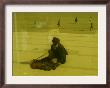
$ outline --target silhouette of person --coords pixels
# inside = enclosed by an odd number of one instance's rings
[[[58,63],[64,64],[66,61],[66,55],[68,55],[68,53],[66,49],[64,47],[60,42],[59,38],[55,37],[54,37],[52,41],[53,44],[51,46],[51,50],[49,52],[49,58],[53,59],[51,58],[57,58]]]
[[[76,16],[75,21],[76,24],[78,22],[78,18]]]
[[[61,27],[60,20],[59,18],[57,25],[59,29]]]
[[[32,69],[40,69],[50,71],[51,69],[55,70],[57,66],[61,65],[59,64],[64,64],[66,61],[66,55],[68,55],[68,53],[64,47],[60,42],[59,38],[55,37],[54,36],[52,41],[53,45],[52,43],[51,48],[48,52],[49,52],[49,55],[48,56],[43,58],[39,60],[33,59],[30,65]],[[57,60],[57,61],[55,64],[52,60],[56,58]]]
[[[93,23],[91,21],[90,26],[90,31],[93,30]]]
[[[94,30],[93,29],[93,20],[91,16],[90,16],[89,20],[90,24],[90,31]]]

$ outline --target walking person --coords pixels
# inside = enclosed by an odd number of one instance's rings
[[[75,21],[75,25],[78,21],[78,18],[76,16]]]
[[[90,31],[94,30],[93,29],[93,19],[90,15],[89,21],[90,25]]]
[[[60,30],[61,25],[60,20],[59,18],[57,25],[57,26]]]
[[[93,29],[93,23],[91,21],[90,26],[90,31],[94,30]]]

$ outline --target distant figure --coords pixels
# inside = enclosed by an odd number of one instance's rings
[[[76,16],[75,21],[76,24],[78,22],[78,18]]]
[[[59,18],[57,25],[59,29],[61,27],[60,20]]]
[[[89,20],[90,24],[90,31],[94,30],[93,29],[93,20],[91,16],[90,16]]]
[[[90,31],[94,30],[93,29],[93,23],[90,23]]]
[[[48,71],[52,69],[55,70],[57,66],[59,66],[61,64],[65,64],[66,62],[66,55],[68,55],[68,53],[64,47],[60,42],[59,38],[55,37],[54,37],[52,41],[53,45],[52,43],[51,48],[48,52],[49,54],[47,57],[43,58],[40,60],[35,60],[37,59],[32,60],[31,64],[31,68],[34,69],[38,69],[47,70]],[[56,59],[56,62],[52,61],[55,59]]]
[[[34,23],[34,27],[37,28],[42,28],[42,22],[35,20]]]

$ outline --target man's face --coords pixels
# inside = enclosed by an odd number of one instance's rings
[[[57,45],[57,42],[53,41],[53,45]]]

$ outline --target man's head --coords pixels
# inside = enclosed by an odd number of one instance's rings
[[[60,42],[59,38],[55,37],[54,36],[52,41],[54,45],[57,45],[59,42],[60,44]]]

